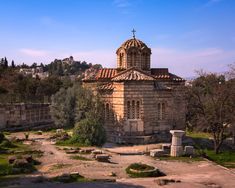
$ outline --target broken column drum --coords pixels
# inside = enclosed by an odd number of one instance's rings
[[[182,138],[182,137],[185,133],[184,131],[180,130],[171,130],[170,133],[172,134],[172,138],[171,151],[170,155],[174,157],[181,156],[183,153]]]

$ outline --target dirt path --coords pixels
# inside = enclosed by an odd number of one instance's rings
[[[102,187],[121,187],[119,188],[128,187],[158,187],[155,182],[156,178],[145,178],[135,179],[129,178],[125,172],[126,167],[131,163],[140,162],[154,166],[167,174],[166,178],[171,179],[180,180],[182,183],[177,183],[165,185],[164,187],[168,187],[207,188],[235,188],[235,174],[231,171],[223,168],[210,162],[206,161],[191,162],[189,163],[177,161],[164,161],[156,160],[148,156],[142,155],[120,155],[114,153],[128,153],[139,152],[146,149],[146,146],[120,147],[113,147],[110,149],[111,159],[111,163],[103,163],[95,161],[84,161],[71,159],[69,154],[66,154],[64,150],[59,150],[49,139],[49,134],[37,135],[33,134],[29,137],[35,140],[33,147],[44,151],[44,155],[39,159],[42,163],[38,169],[38,172],[32,175],[28,175],[15,187],[31,187],[35,188],[35,184],[38,188],[44,187],[56,188],[63,187],[88,187],[86,188],[95,187],[97,188]],[[78,172],[86,178],[99,179],[116,179],[117,183],[107,183],[101,182],[62,184],[45,182],[40,184],[33,183],[32,180],[35,176],[42,175],[47,177],[51,177],[72,172]],[[52,167],[57,164],[65,164],[60,168],[54,168]],[[116,177],[109,177],[111,172],[116,173]],[[16,133],[18,137],[21,137],[20,133]],[[151,148],[156,146],[150,145]],[[106,146],[106,150],[110,150]]]

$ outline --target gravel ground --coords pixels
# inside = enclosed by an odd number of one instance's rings
[[[235,176],[234,171],[226,169],[211,162],[207,161],[189,162],[191,163],[176,161],[164,161],[156,160],[148,156],[138,154],[139,152],[146,151],[146,149],[158,148],[159,145],[116,147],[113,145],[109,145],[105,147],[106,153],[111,155],[110,163],[105,163],[94,161],[83,161],[70,159],[70,154],[66,154],[64,150],[59,150],[49,139],[49,133],[41,135],[31,134],[29,138],[37,141],[32,144],[34,148],[44,151],[44,156],[40,158],[41,164],[35,174],[28,175],[4,185],[4,187],[32,187],[36,188],[47,187],[54,188],[67,187],[71,188],[76,187],[84,187],[88,188],[93,187],[97,188],[102,187],[160,187],[155,183],[156,178],[142,178],[134,179],[127,176],[124,169],[130,164],[136,162],[140,162],[154,166],[168,175],[163,178],[180,180],[180,183],[171,183],[164,186],[164,187],[195,188],[235,188]],[[58,183],[51,183],[45,182],[36,184],[32,182],[38,175],[42,175],[46,177],[52,177],[70,172],[78,172],[85,177],[95,179],[116,179],[116,183],[101,182],[77,183],[64,184]],[[52,167],[57,164],[65,164],[63,168],[56,169]],[[19,137],[24,137],[23,133],[15,133],[11,135]],[[109,177],[111,172],[116,173],[117,177]],[[129,153],[133,155],[126,155]]]

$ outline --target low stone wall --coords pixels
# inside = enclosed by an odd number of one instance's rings
[[[53,126],[53,122],[50,115],[49,103],[32,103],[28,104],[24,103],[14,103],[10,104],[0,104],[0,130],[27,130],[36,129],[36,127],[44,127]]]

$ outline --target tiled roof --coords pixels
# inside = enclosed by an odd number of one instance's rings
[[[186,81],[184,79],[174,74],[170,73],[169,73],[171,80],[176,81]]]
[[[111,68],[104,68],[97,70],[97,69],[95,70],[89,69],[86,71],[85,78],[84,77],[83,81],[90,81],[105,80],[109,80],[117,74],[117,69]]]
[[[185,80],[171,73],[169,73],[168,68],[152,68],[151,71],[151,75],[155,77],[157,79],[167,79],[175,81],[183,81]]]
[[[136,47],[141,49],[144,48],[148,48],[146,44],[140,40],[136,39],[137,38],[134,38],[130,39],[124,42],[121,46],[122,47],[126,49],[130,48],[131,47]]]
[[[134,80],[152,80],[156,79],[157,80],[162,80],[183,81],[185,80],[169,72],[167,68],[155,68],[151,69],[151,74],[149,74],[144,71],[138,69],[134,67],[133,67],[126,70],[121,70],[113,68],[105,68],[97,70],[90,70],[86,72],[85,77],[83,80],[84,81],[115,81]]]
[[[106,78],[110,79],[114,77],[117,73],[117,69],[111,68],[103,68],[105,69],[100,69],[98,72],[97,76],[95,77],[98,79],[108,79]]]
[[[101,85],[98,86],[98,90],[113,90],[114,88],[112,84],[113,83],[109,83]]]
[[[121,72],[115,76],[112,80],[113,81],[126,81],[137,80],[135,81],[140,80],[155,80],[155,78],[150,75],[147,74],[147,73],[137,69],[138,68],[133,67],[131,68]]]

